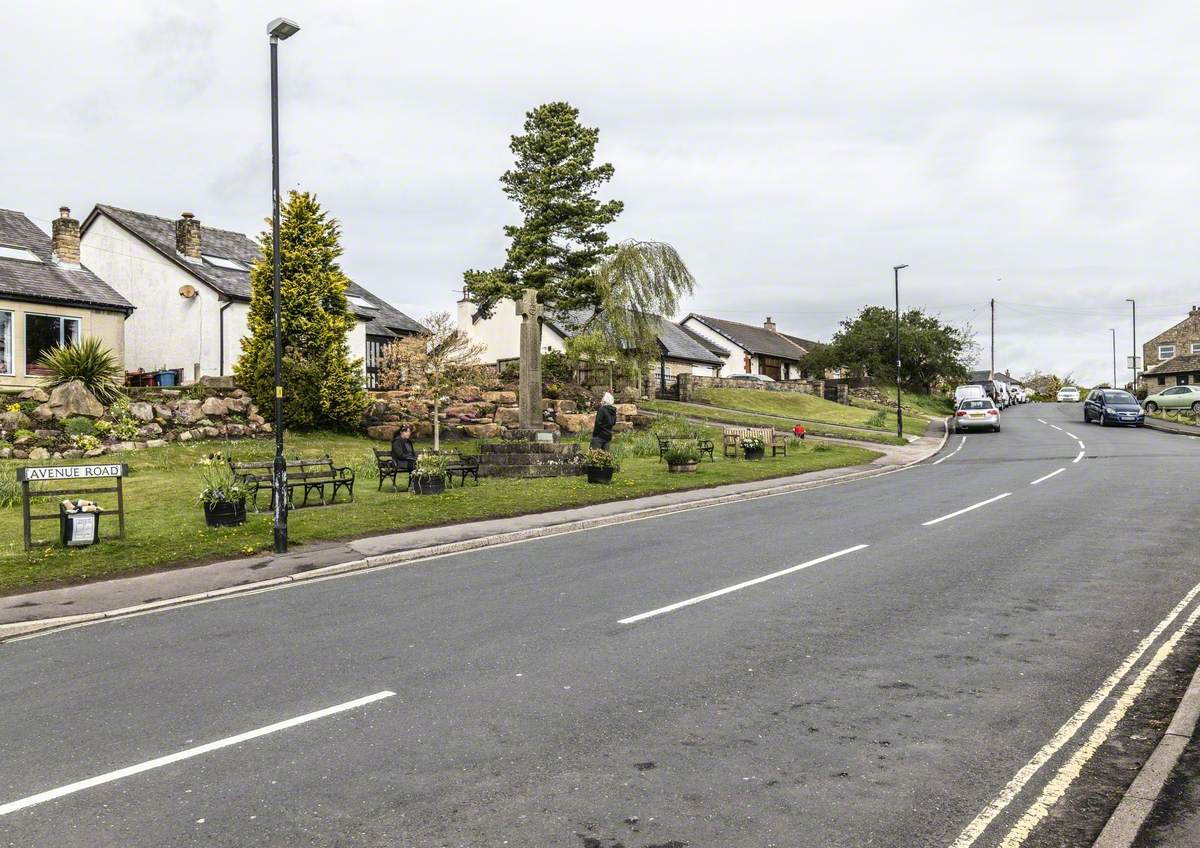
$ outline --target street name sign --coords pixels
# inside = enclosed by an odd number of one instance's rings
[[[50,466],[46,467],[25,467],[17,470],[17,478],[19,482],[31,482],[123,477],[127,471],[127,466],[123,464],[103,464],[99,465]]]

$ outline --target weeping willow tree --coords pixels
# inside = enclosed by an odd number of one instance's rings
[[[659,356],[657,338],[664,316],[674,315],[679,309],[682,299],[694,292],[695,280],[679,253],[669,244],[653,241],[627,240],[618,244],[613,254],[598,266],[593,275],[593,284],[599,306],[594,315],[578,326],[573,326],[569,317],[563,320],[575,334],[568,344],[568,352],[574,358],[591,362],[617,361],[620,373],[630,376],[644,373],[647,364]]]

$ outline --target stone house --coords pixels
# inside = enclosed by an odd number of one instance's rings
[[[778,381],[799,379],[805,376],[803,360],[814,343],[779,332],[774,321],[769,316],[761,327],[692,313],[679,324],[686,330],[725,350],[724,360],[716,376],[726,376],[739,373],[763,374]]]
[[[1145,342],[1142,349],[1143,370],[1139,376],[1139,386],[1145,387],[1151,394],[1163,386],[1195,384],[1200,383],[1200,307],[1193,307],[1185,319]]]
[[[37,386],[46,373],[37,363],[43,354],[57,345],[95,336],[122,362],[125,354],[125,327],[134,305],[80,261],[80,224],[64,206],[52,223],[52,236],[48,236],[21,212],[0,209],[0,387],[23,389]]]
[[[202,225],[193,214],[185,212],[175,220],[98,203],[82,224],[81,251],[84,262],[137,309],[126,328],[125,366],[127,370],[180,370],[186,384],[203,377],[231,375],[241,352],[241,339],[246,335],[250,300],[250,267],[262,257],[259,245],[245,234]],[[350,308],[359,320],[348,334],[351,357],[362,358],[367,386],[372,388],[382,347],[396,338],[423,331],[421,325],[353,281],[346,290]]]

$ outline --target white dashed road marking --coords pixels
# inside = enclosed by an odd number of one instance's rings
[[[1072,461],[1072,464],[1077,463],[1084,457],[1085,451],[1081,449],[1076,456]]]
[[[1030,485],[1036,485],[1049,479],[1065,471],[1065,467],[1058,469],[1031,482]]]
[[[1013,493],[1004,493],[999,495],[929,521],[923,522],[922,526],[930,526],[966,513],[995,502],[1007,497]]]
[[[960,451],[965,443],[966,438],[963,434],[958,445],[951,453],[946,455],[946,456],[934,461],[932,464],[935,465],[939,464],[950,458]]]

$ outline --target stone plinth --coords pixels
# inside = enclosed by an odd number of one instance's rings
[[[559,443],[510,439],[500,443],[489,443],[480,445],[480,457],[479,472],[481,476],[502,477],[548,477],[576,475],[582,473],[582,466],[576,461],[580,454],[580,446],[576,443]]]

